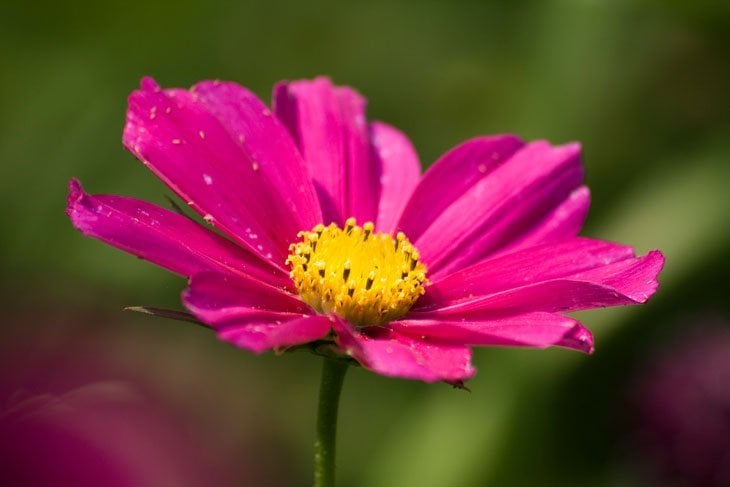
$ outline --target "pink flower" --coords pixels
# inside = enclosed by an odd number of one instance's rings
[[[588,329],[562,313],[589,308],[644,303],[655,291],[664,258],[657,250],[638,258],[631,247],[577,236],[590,205],[577,143],[555,147],[544,141],[526,143],[512,135],[473,138],[449,151],[421,176],[418,157],[406,136],[390,125],[365,120],[365,100],[350,88],[333,86],[327,78],[277,84],[271,110],[246,88],[233,83],[205,81],[188,90],[161,88],[148,77],[130,97],[123,144],[223,236],[179,214],[145,202],[120,196],[86,194],[76,180],[71,181],[67,212],[78,230],[190,279],[182,298],[186,307],[222,339],[257,353],[320,341],[332,342],[364,367],[387,376],[456,383],[472,377],[471,345],[562,346],[591,353],[594,342]]]

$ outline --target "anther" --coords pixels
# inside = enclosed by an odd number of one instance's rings
[[[374,281],[375,277],[375,272],[371,270],[367,277],[365,289],[368,290],[370,290]]]
[[[355,218],[351,217],[346,220],[345,231],[348,235],[351,233],[356,224],[356,222]]]
[[[346,283],[347,282],[349,278],[351,270],[351,262],[352,261],[348,260],[344,262],[343,267],[344,268],[343,273],[343,279]]]
[[[398,232],[398,233],[395,240],[395,250],[398,251],[399,246],[403,240],[404,241],[406,239],[405,234],[402,232]]]
[[[372,222],[368,222],[363,225],[364,233],[364,241],[367,241],[369,236],[370,236],[374,228],[374,224]]]

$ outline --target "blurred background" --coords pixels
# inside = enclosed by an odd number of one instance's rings
[[[730,305],[727,282],[730,264],[730,2],[617,0],[499,1],[230,2],[222,0],[67,2],[5,0],[0,5],[0,242],[2,324],[0,334],[0,479],[55,479],[55,485],[102,485],[92,479],[108,474],[124,485],[309,485],[320,358],[304,353],[255,356],[227,345],[202,328],[121,311],[127,304],[178,308],[184,280],[75,232],[64,214],[67,181],[78,176],[90,192],[132,195],[162,204],[169,191],[120,146],[127,97],[143,75],[152,75],[164,86],[188,86],[206,77],[239,81],[267,100],[276,80],[329,75],[338,83],[353,85],[369,99],[369,116],[398,126],[411,137],[425,168],[447,149],[476,134],[514,132],[528,139],[581,142],[593,204],[584,235],[636,245],[638,252],[660,247],[668,258],[658,294],[647,306],[580,313],[580,318],[595,332],[597,348],[593,357],[566,350],[479,349],[474,353],[478,372],[467,393],[444,385],[388,379],[354,368],[347,377],[341,405],[338,461],[341,486],[615,485],[730,485]]]

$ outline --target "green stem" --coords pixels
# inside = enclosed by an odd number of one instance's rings
[[[314,464],[314,487],[333,487],[335,480],[335,467],[336,433],[339,399],[348,363],[339,359],[324,358],[320,388],[316,433]]]

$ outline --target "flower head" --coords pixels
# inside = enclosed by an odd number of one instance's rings
[[[406,314],[419,297],[424,294],[425,268],[419,261],[418,253],[401,231],[395,237],[385,233],[373,233],[374,224],[369,222],[360,227],[353,218],[349,218],[342,230],[333,222],[327,228],[320,224],[311,232],[300,232],[303,241],[290,246],[291,253],[287,261],[292,267],[291,275],[301,299],[321,313],[338,315],[354,325],[365,327],[386,324]]]
[[[120,196],[86,194],[76,180],[71,182],[67,212],[78,230],[189,278],[182,302],[199,320],[215,329],[221,339],[255,352],[325,341],[371,370],[389,376],[458,383],[474,375],[470,346],[493,345],[544,347],[555,345],[591,352],[594,344],[589,330],[563,313],[586,308],[643,303],[655,292],[664,257],[657,250],[638,258],[630,247],[577,236],[588,210],[589,194],[584,185],[579,145],[553,146],[543,141],[527,143],[512,135],[473,138],[446,153],[422,176],[417,155],[406,136],[387,124],[366,121],[364,99],[350,88],[333,86],[327,78],[281,83],[275,87],[272,109],[237,83],[203,82],[188,90],[162,89],[148,77],[130,97],[123,144],[219,233],[179,214],[142,201]]]

